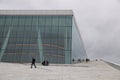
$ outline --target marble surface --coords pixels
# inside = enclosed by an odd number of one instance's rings
[[[37,68],[34,68],[34,66],[31,70],[30,65],[31,64],[22,64],[8,63],[4,63],[0,62],[0,80],[120,80],[120,71],[110,66],[104,62],[100,61],[91,61],[93,62],[86,63],[82,62],[84,63],[73,64],[63,65],[58,65],[52,64],[49,66],[43,66],[39,64],[35,64],[37,65]]]

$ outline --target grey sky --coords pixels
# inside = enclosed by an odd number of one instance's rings
[[[120,0],[0,0],[0,9],[73,9],[77,22],[79,26],[84,43],[87,53],[90,58],[103,58],[110,61],[115,62],[120,64]]]

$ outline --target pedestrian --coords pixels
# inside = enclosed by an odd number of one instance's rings
[[[72,60],[74,64],[74,57]]]
[[[34,64],[35,69],[36,67],[35,62],[35,58],[33,56],[32,60],[31,69]]]

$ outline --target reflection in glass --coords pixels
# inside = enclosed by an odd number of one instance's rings
[[[9,16],[5,15],[7,16],[0,16],[0,57],[1,55],[0,60],[6,62],[13,62],[22,63],[31,62],[32,57],[35,57],[37,62],[42,62],[43,60],[47,60],[51,63],[71,63],[71,56],[72,32],[72,16],[20,16],[12,15],[14,16]],[[69,60],[66,60],[67,59]]]

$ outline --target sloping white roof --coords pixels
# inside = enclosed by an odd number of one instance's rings
[[[73,11],[71,10],[0,10],[0,15],[73,15]]]

